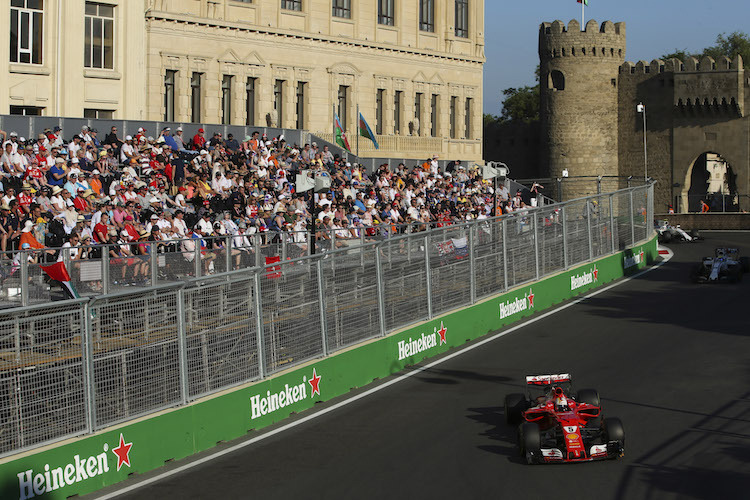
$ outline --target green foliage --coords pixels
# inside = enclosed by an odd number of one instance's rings
[[[528,123],[539,120],[540,110],[540,91],[539,84],[533,87],[527,86],[516,88],[510,88],[503,90],[504,97],[502,114],[500,120],[506,122],[518,121]]]
[[[744,32],[736,31],[728,35],[725,32],[717,36],[715,45],[706,48],[700,53],[691,54],[685,49],[676,49],[671,53],[661,56],[662,61],[671,58],[676,58],[683,61],[689,57],[694,57],[699,58],[703,56],[709,56],[717,60],[722,57],[726,56],[733,60],[738,53],[742,57],[745,68],[750,68],[750,36]]]

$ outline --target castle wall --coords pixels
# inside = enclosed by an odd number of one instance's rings
[[[618,70],[624,59],[625,47],[625,27],[623,23],[616,25],[607,21],[600,26],[594,21],[590,21],[582,32],[577,21],[572,20],[567,27],[558,21],[540,26],[540,47],[541,141],[546,145],[542,154],[542,164],[546,166],[551,176],[559,178],[565,168],[571,176],[609,175],[617,170],[618,139],[617,130],[618,121],[617,108],[618,99],[617,84]],[[567,196],[577,196],[576,192]]]

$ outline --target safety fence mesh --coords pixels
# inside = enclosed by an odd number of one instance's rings
[[[404,235],[386,229],[354,237],[332,234],[327,252],[312,255],[304,235],[294,233],[285,238],[256,234],[246,238],[184,241],[169,251],[137,256],[101,256],[89,262],[68,261],[74,284],[88,290],[101,287],[105,293],[95,297],[0,310],[0,457],[72,436],[84,434],[265,377],[472,303],[630,246],[651,236],[652,186],[644,186],[560,204],[521,209],[509,215],[434,228],[415,223]],[[43,261],[0,260],[0,305],[43,300],[48,278],[41,268]]]

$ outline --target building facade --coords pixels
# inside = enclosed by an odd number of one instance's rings
[[[100,0],[5,0],[0,16],[11,28],[11,43],[4,45],[10,70],[0,78],[9,94],[0,94],[0,113],[17,113],[261,126],[304,129],[330,138],[336,112],[355,149],[358,108],[380,140],[381,149],[376,152],[369,140],[360,141],[360,155],[424,157],[435,153],[471,161],[482,158],[482,78],[484,58],[484,0],[192,0]]]

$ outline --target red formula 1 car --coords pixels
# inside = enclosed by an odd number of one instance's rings
[[[527,386],[541,390],[539,395],[515,393],[505,397],[505,413],[507,424],[519,426],[519,445],[521,453],[529,464],[577,462],[620,458],[624,453],[624,427],[618,418],[602,418],[599,392],[590,388],[573,393],[570,374],[526,376]]]

